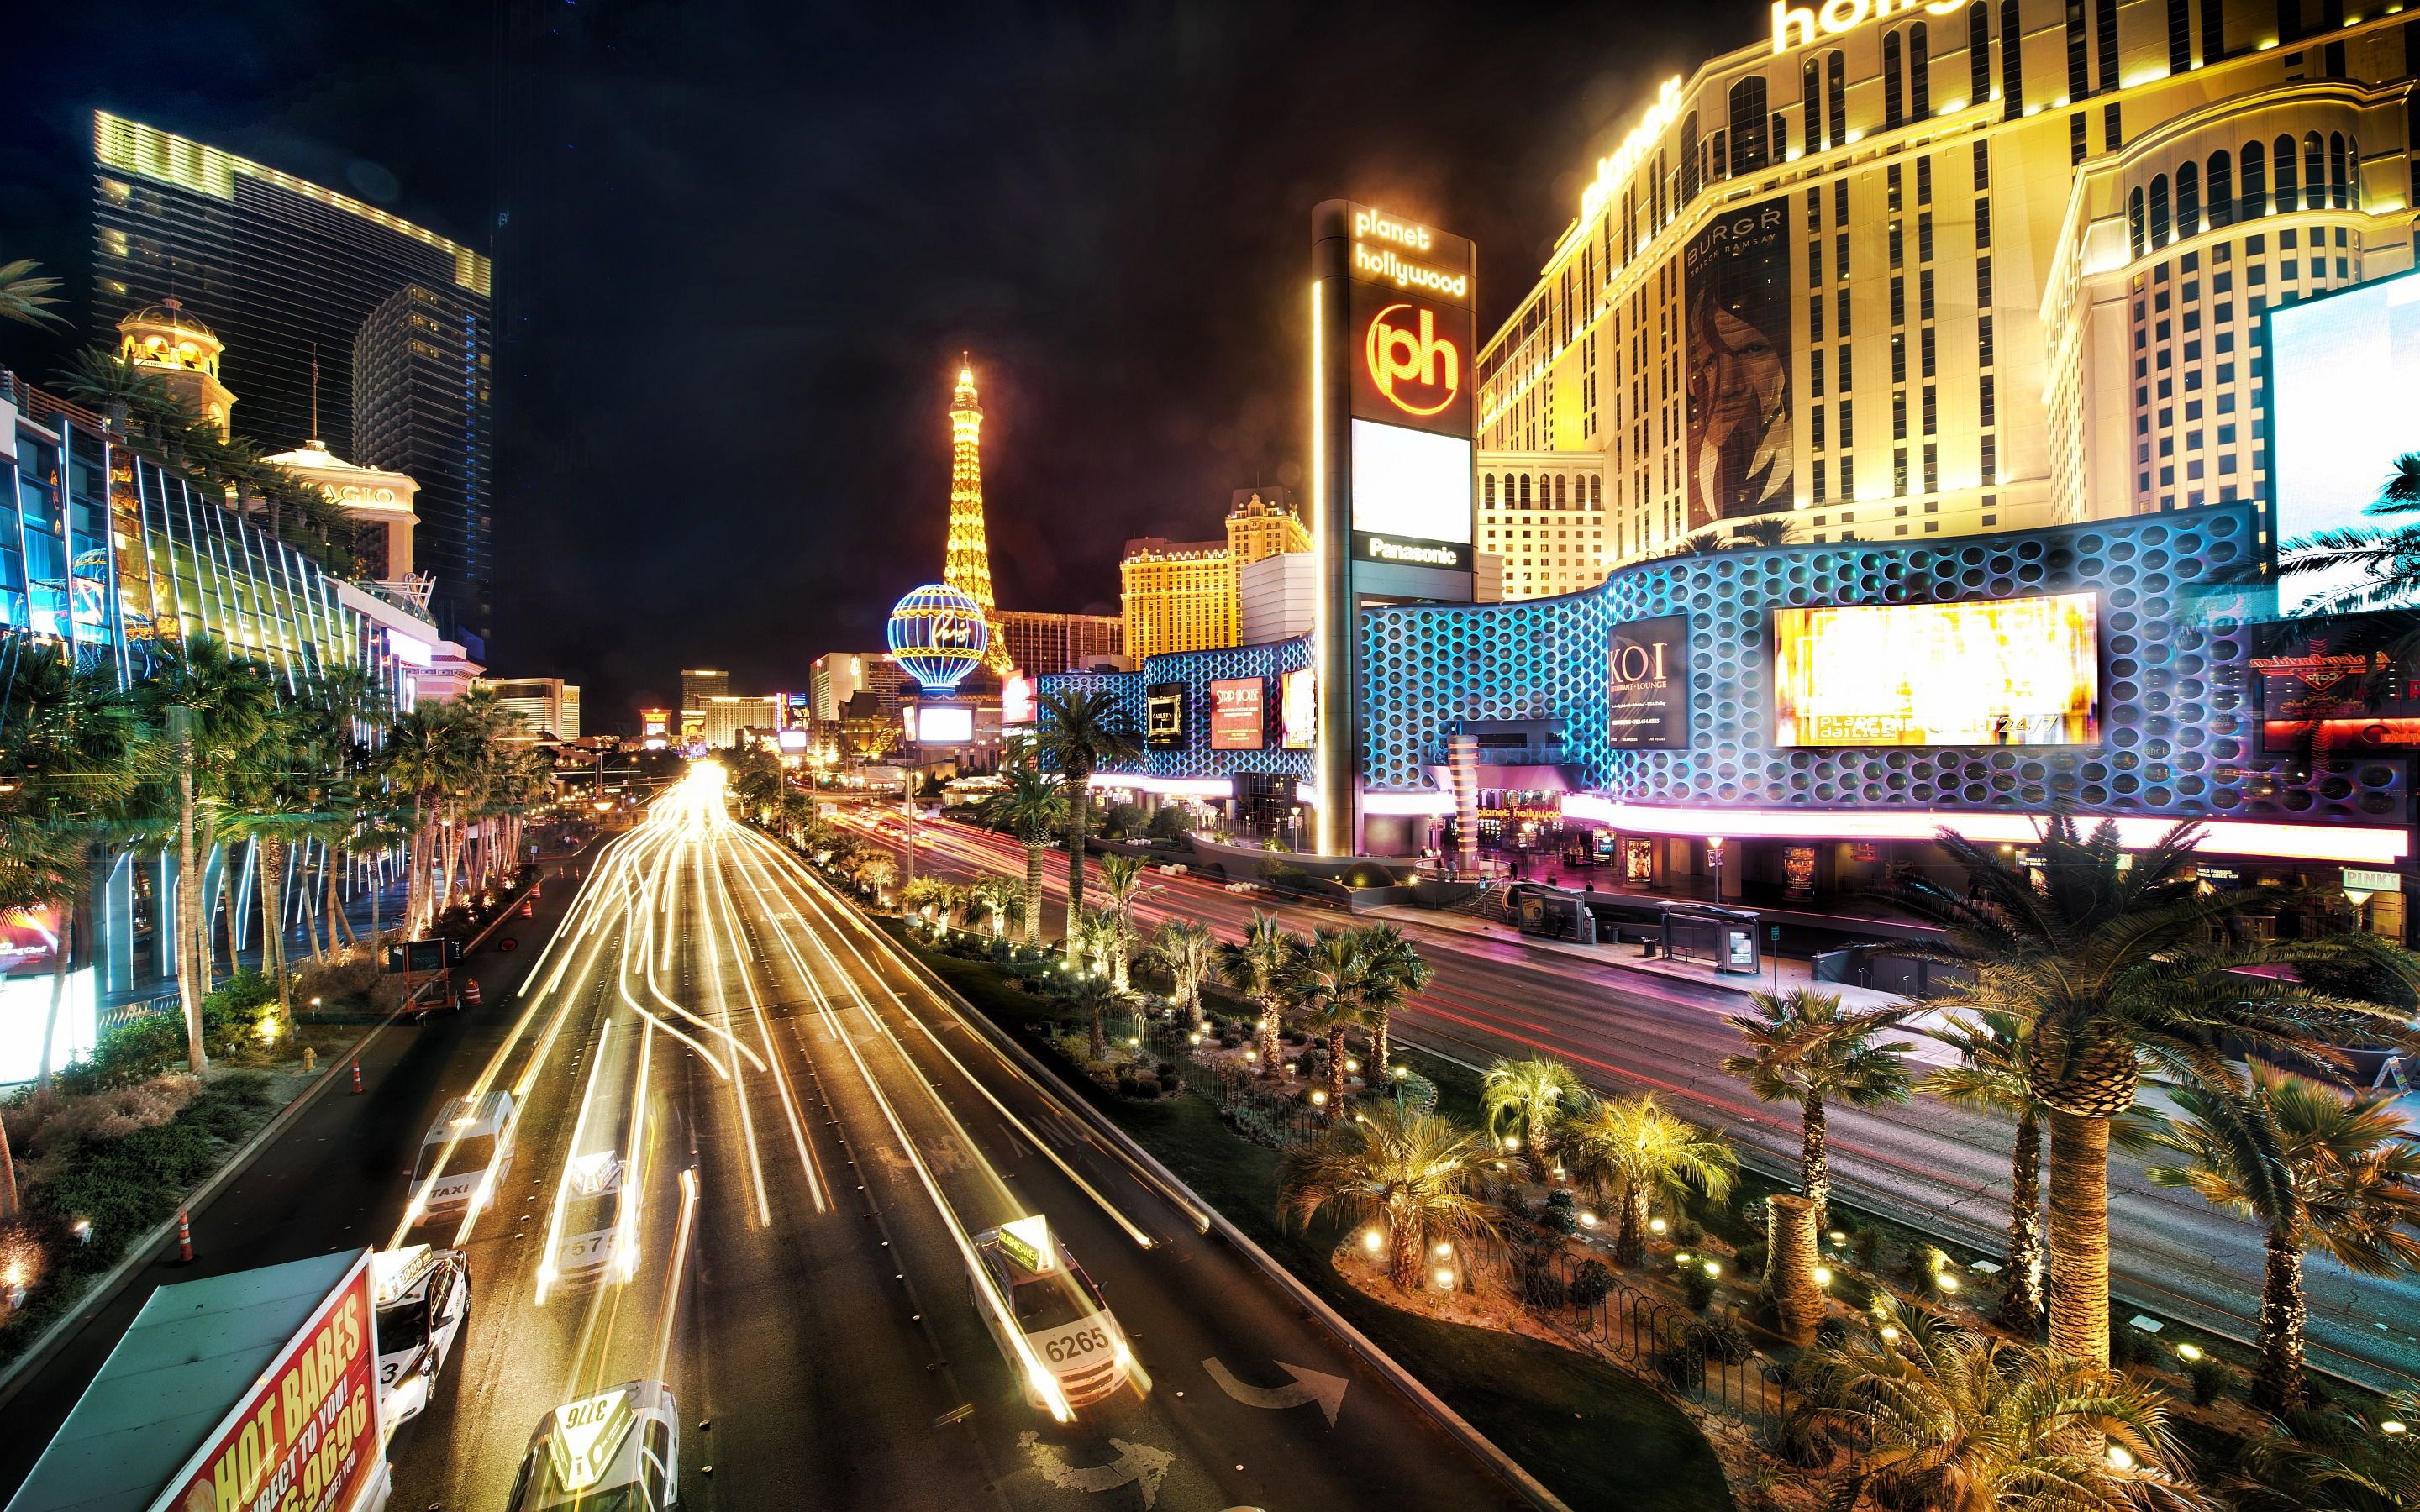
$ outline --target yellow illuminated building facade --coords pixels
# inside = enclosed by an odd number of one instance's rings
[[[1601,584],[1614,560],[1607,537],[1603,455],[1590,453],[1483,453],[1479,454],[1479,552],[1501,559],[1501,599],[1546,597],[1581,591]]]
[[[1605,532],[1605,566],[1671,552],[1692,532],[1778,514],[1798,540],[1887,539],[2024,527],[2267,497],[2259,344],[2268,308],[2412,269],[2420,31],[2401,7],[2350,0],[1846,0],[1773,8],[1773,32],[1664,86],[1600,162],[1538,282],[1483,348],[1478,365],[1481,473],[1598,472],[1603,518],[1550,527]],[[1550,528],[1490,515],[1482,483],[1482,532]],[[1598,563],[1546,567],[1532,551],[1531,572],[1603,576]],[[1523,592],[1508,561],[1506,596]]]
[[[1242,617],[1240,574],[1243,567],[1270,556],[1311,550],[1311,538],[1284,489],[1238,489],[1230,506],[1223,541],[1172,543],[1159,536],[1129,539],[1120,566],[1125,651],[1137,666],[1144,656],[1174,652],[1219,648],[1237,644]]]

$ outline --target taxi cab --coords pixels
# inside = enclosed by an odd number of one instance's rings
[[[639,1380],[551,1410],[534,1431],[506,1505],[510,1512],[672,1512],[679,1506],[679,1417],[675,1396],[665,1382]]]
[[[513,1167],[517,1106],[511,1091],[493,1088],[486,1093],[454,1100],[427,1133],[411,1180],[406,1211],[413,1226],[457,1216],[489,1205]]]
[[[469,1268],[463,1253],[422,1243],[377,1253],[372,1261],[381,1422],[391,1428],[421,1412],[463,1328],[470,1304]]]

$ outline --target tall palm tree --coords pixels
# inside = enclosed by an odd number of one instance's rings
[[[1105,906],[1102,911],[1113,925],[1112,973],[1115,983],[1122,991],[1129,987],[1129,960],[1135,938],[1134,910],[1143,896],[1162,889],[1147,881],[1145,863],[1139,857],[1112,855],[1105,856],[1100,869]]]
[[[255,844],[261,894],[263,967],[276,984],[280,1026],[290,1027],[292,1020],[291,981],[287,953],[287,871],[295,844],[332,817],[326,808],[335,756],[312,738],[309,717],[298,709],[282,709],[271,715],[270,737],[260,744],[256,759],[237,764],[230,771],[227,817],[224,828],[230,841],[250,841]]]
[[[1215,966],[1217,940],[1209,926],[1199,921],[1171,918],[1164,920],[1147,949],[1155,961],[1170,975],[1172,996],[1185,1013],[1188,1023],[1198,1023],[1201,1015],[1200,989]]]
[[[1263,1071],[1274,1071],[1278,1063],[1278,1030],[1289,995],[1288,984],[1294,965],[1306,946],[1300,937],[1285,930],[1276,918],[1257,910],[1241,942],[1222,942],[1218,948],[1218,970],[1222,980],[1251,1002],[1258,1011],[1254,1042]]]
[[[151,443],[172,461],[182,461],[184,440],[199,419],[157,373],[141,366],[106,348],[91,347],[75,352],[68,366],[54,375],[54,381],[68,399],[101,413],[115,432]]]
[[[1481,1102],[1492,1137],[1517,1140],[1517,1147],[1534,1180],[1544,1182],[1548,1178],[1547,1152],[1562,1121],[1577,1113],[1588,1103],[1590,1095],[1570,1065],[1545,1056],[1514,1060],[1498,1059],[1482,1074]]]
[[[1296,961],[1288,982],[1309,1029],[1326,1040],[1326,1079],[1329,1118],[1342,1114],[1346,1090],[1346,1036],[1351,1029],[1369,1027],[1373,1019],[1365,997],[1370,985],[1369,964],[1350,933],[1321,930]]]
[[[1025,847],[1025,923],[1027,947],[1038,949],[1042,944],[1044,873],[1047,848],[1055,833],[1067,825],[1070,789],[1058,777],[1025,760],[1007,765],[1001,773],[1007,786],[985,801],[983,811],[985,822],[1009,830]]]
[[[2149,1135],[2152,1146],[2182,1158],[2178,1164],[2152,1164],[2147,1174],[2157,1184],[2192,1189],[2211,1202],[2248,1216],[2264,1228],[2267,1260],[2258,1327],[2259,1361],[2249,1397],[2261,1410],[2280,1413],[2304,1406],[2305,1301],[2300,1277],[2303,1255],[2314,1249],[2358,1273],[2382,1276],[2420,1263],[2420,1149],[2388,1091],[2347,1096],[2322,1083],[2255,1064],[2248,1095],[2191,1085],[2176,1090],[2176,1111],[2166,1127]]]
[[[1382,1087],[1391,1074],[1391,1014],[1434,980],[1434,969],[1394,924],[1373,924],[1354,930],[1353,935],[1368,965],[1369,984],[1364,996],[1371,1012],[1372,1044],[1372,1087]]]
[[[1009,927],[1023,918],[1026,905],[1026,895],[1023,886],[1016,880],[1002,876],[986,876],[973,885],[970,892],[976,905],[984,909],[989,920],[993,940],[1004,940]]]
[[[1492,1238],[1497,1228],[1484,1193],[1489,1186],[1486,1147],[1481,1139],[1434,1114],[1404,1114],[1386,1103],[1334,1125],[1317,1140],[1286,1154],[1280,1166],[1279,1215],[1306,1227],[1322,1212],[1333,1212],[1349,1226],[1383,1225],[1392,1284],[1407,1289],[1422,1284],[1424,1258],[1435,1242]]]
[[[2327,530],[2283,543],[2279,549],[2280,581],[2322,571],[2339,574],[2350,567],[2360,575],[2353,586],[2311,596],[2304,607],[2342,612],[2403,606],[2420,587],[2420,523],[2386,527],[2356,527]],[[2374,516],[2408,515],[2420,510],[2420,451],[2395,456],[2375,498],[2367,505],[2364,513]]]
[[[1791,543],[1796,533],[1795,522],[1786,516],[1771,515],[1752,518],[1733,525],[1730,544],[1736,547],[1754,546],[1774,547]]]
[[[1813,1207],[1817,1228],[1823,1227],[1828,1201],[1827,1104],[1837,1102],[1862,1108],[1906,1099],[1912,1081],[1903,1056],[1914,1044],[1901,1041],[1876,1042],[1879,1034],[1901,1023],[1912,1010],[1901,1007],[1845,1011],[1838,995],[1798,987],[1786,994],[1752,993],[1750,1012],[1729,1018],[1749,1047],[1722,1060],[1721,1070],[1743,1080],[1761,1102],[1797,1103],[1802,1109],[1801,1191]]]
[[[888,853],[869,850],[854,858],[852,871],[858,881],[873,892],[877,903],[884,901],[890,885],[898,876],[898,865]]]
[[[177,796],[178,869],[175,892],[176,949],[179,995],[187,1028],[189,1069],[197,1075],[208,1070],[201,1009],[210,972],[204,901],[207,861],[215,845],[211,814],[229,769],[267,733],[275,706],[271,686],[259,667],[233,656],[224,643],[207,635],[163,646],[154,674],[140,687],[145,702],[159,715],[173,762]]]
[[[1056,771],[1067,790],[1068,904],[1071,915],[1082,904],[1089,815],[1089,781],[1101,766],[1132,761],[1140,754],[1140,735],[1132,718],[1111,692],[1069,688],[1045,694],[1038,701],[1036,750],[1042,764]],[[1066,955],[1071,965],[1077,958],[1072,939]]]
[[[1996,1314],[1998,1323],[2024,1339],[2039,1335],[2045,1317],[2042,1277],[2041,1128],[2051,1110],[2034,1095],[2024,1066],[2024,1023],[2013,1013],[1993,1011],[1950,1017],[1943,1026],[1926,1032],[1959,1052],[1962,1063],[1935,1071],[1919,1084],[1919,1089],[1965,1107],[2007,1113],[2015,1122],[2010,1175],[2007,1286]]]
[[[1618,1203],[1620,1213],[1613,1254],[1617,1263],[1634,1267],[1643,1259],[1652,1200],[1678,1202],[1691,1192],[1717,1202],[1728,1196],[1737,1177],[1737,1157],[1728,1142],[1667,1111],[1651,1093],[1596,1102],[1564,1123],[1559,1140],[1565,1169],[1573,1182],[1601,1202]]]
[[[2106,820],[2086,833],[2064,812],[2054,815],[2028,868],[1945,828],[1937,841],[1968,876],[1962,892],[1920,876],[1900,882],[1889,894],[1902,908],[1943,930],[1939,942],[1897,946],[1899,953],[1964,965],[1973,978],[1933,1000],[1935,1008],[2013,1014],[2029,1036],[2024,1069],[2035,1096],[2049,1108],[2049,1278],[2051,1346],[2064,1357],[2108,1364],[2108,1151],[2112,1122],[2133,1108],[2141,1066],[2148,1061],[2180,1081],[2226,1088],[2241,1079],[2218,1047],[2226,1039],[2257,1051],[2340,1059],[2333,1047],[2362,1032],[2404,1033],[2394,1011],[2331,995],[2285,975],[2247,972],[2248,967],[2365,965],[2420,980],[2412,957],[2377,937],[2349,933],[2307,939],[2226,939],[2228,922],[2242,905],[2232,895],[2200,892],[2194,876],[2198,826],[2183,823],[2130,856]]]
[[[64,324],[62,318],[54,313],[54,307],[61,302],[55,294],[61,280],[39,273],[39,265],[32,259],[17,259],[0,265],[0,318],[29,325]]]
[[[2216,1506],[2191,1479],[2188,1458],[2168,1427],[2164,1397],[2154,1386],[2132,1382],[2094,1363],[1953,1327],[1936,1317],[1885,1297],[1862,1335],[1807,1355],[1811,1427],[1850,1452],[1830,1505],[1841,1512],[1865,1506],[1933,1508],[1940,1512],[2000,1512],[2012,1507],[2061,1512],[2130,1512],[2153,1507],[2183,1512]]]

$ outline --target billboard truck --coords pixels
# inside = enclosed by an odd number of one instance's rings
[[[392,1484],[380,1418],[371,1251],[361,1249],[157,1288],[44,1451],[8,1512],[382,1512]]]

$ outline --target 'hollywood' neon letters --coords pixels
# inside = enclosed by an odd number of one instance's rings
[[[1823,0],[1820,6],[1789,6],[1785,0],[1773,0],[1773,53],[1777,55],[1816,42],[1820,36],[1837,36],[1850,31],[1868,21],[1920,9],[1931,16],[1947,16],[1961,8],[1964,0]]]

